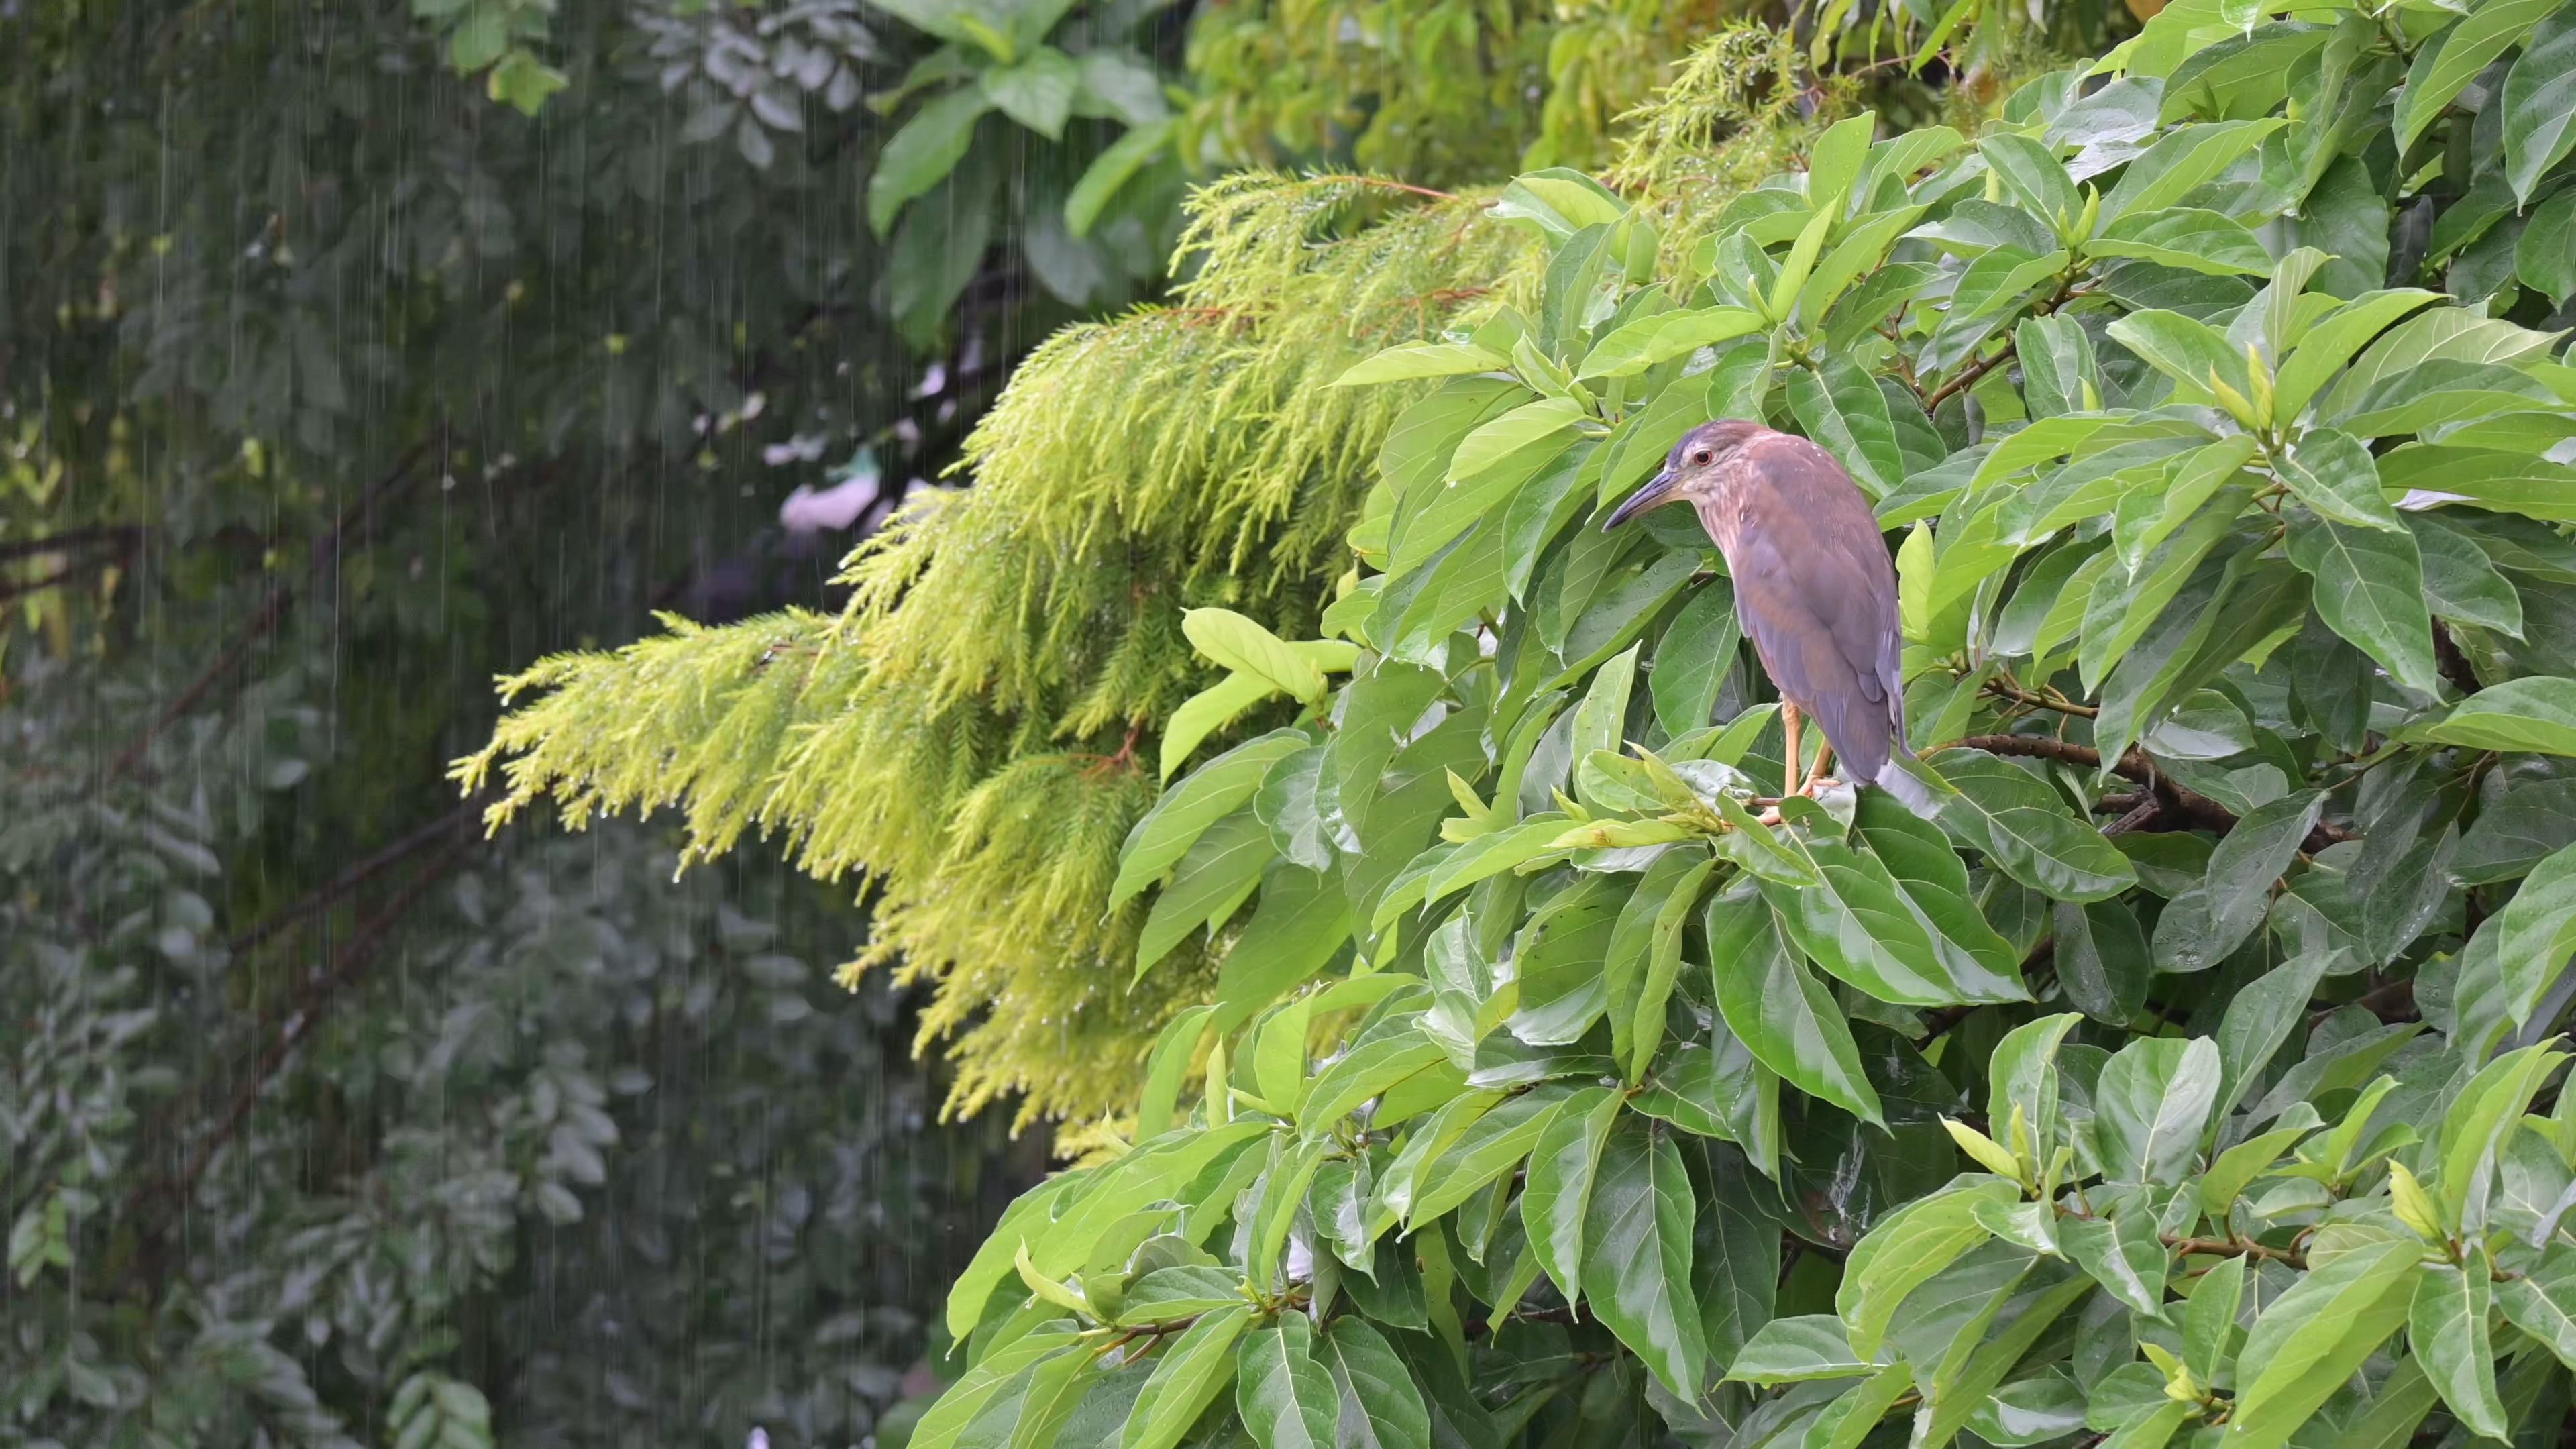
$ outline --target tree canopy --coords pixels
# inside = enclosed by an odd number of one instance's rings
[[[2568,1410],[2576,1153],[2554,1031],[2570,1007],[2576,660],[2552,619],[2570,595],[2576,377],[2560,359],[2570,296],[2566,13],[2551,5],[2177,4],[2096,59],[2029,72],[1990,112],[1963,86],[1946,117],[1885,123],[1850,80],[1811,92],[1785,43],[1747,29],[1712,40],[1598,175],[1546,167],[1473,197],[1386,197],[1361,179],[1246,178],[1203,197],[1192,303],[1055,343],[1129,342],[1148,369],[1202,324],[1350,339],[1300,353],[1323,409],[1385,408],[1358,477],[1308,464],[1361,498],[1328,525],[1274,501],[1245,552],[1239,466],[1192,472],[1194,513],[1146,513],[1143,467],[1050,469],[1016,508],[980,486],[855,559],[852,611],[802,622],[817,662],[775,686],[717,633],[549,663],[518,683],[547,689],[464,774],[507,760],[515,804],[553,794],[579,811],[687,801],[710,850],[752,824],[792,831],[810,866],[870,866],[932,903],[1008,820],[1030,833],[1020,863],[1092,862],[1021,981],[1073,978],[1102,1015],[1164,1003],[1139,1073],[1086,1094],[1011,1059],[1048,1106],[1115,1113],[1084,1160],[1016,1202],[948,1299],[970,1365],[912,1442],[1374,1444],[2388,1444],[2554,1439]],[[1896,552],[1911,732],[1934,819],[1872,791],[1778,800],[1783,741],[1769,687],[1738,637],[1722,562],[1689,519],[1597,528],[1691,423],[1755,417],[1823,444],[1868,494]],[[899,855],[881,835],[905,781],[850,776],[846,702],[907,669],[1031,735],[980,796],[916,776],[948,854]],[[1060,580],[963,619],[939,572],[1085,557],[1106,577],[1141,546],[1179,557],[1081,612]],[[1149,805],[1107,865],[1099,818],[1006,785],[1046,741],[1119,738],[1117,750],[1049,767]],[[988,1016],[969,1052],[1064,1023],[1063,998],[979,981],[973,957],[912,957]],[[1093,424],[1012,410],[1060,385],[1039,359],[979,435],[992,463]],[[1133,676],[1112,651],[1046,701],[1015,681],[1069,657],[1067,629],[1204,661]],[[1144,387],[1103,428],[1131,438],[1236,415]],[[1410,332],[1373,330],[1369,287],[1427,255]],[[605,708],[685,677],[691,709],[607,737]],[[1295,413],[1262,417],[1255,440],[1307,438]]]

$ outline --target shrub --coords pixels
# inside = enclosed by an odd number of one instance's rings
[[[1523,176],[1491,210],[1551,249],[1535,308],[1369,358],[1344,384],[1446,379],[1395,421],[1319,638],[1291,640],[1218,607],[1184,615],[1187,637],[1228,672],[1164,733],[1165,773],[1261,701],[1297,714],[1182,775],[1127,837],[1114,897],[1152,890],[1137,970],[1207,932],[1221,949],[1212,999],[1177,1016],[1153,1052],[1130,1149],[1051,1179],[1013,1207],[948,1302],[972,1365],[913,1443],[1593,1444],[2170,1443],[2398,1445],[2427,1430],[2501,1439],[2560,1420],[2576,1345],[2576,1251],[2557,1226],[2576,1191],[2576,1114],[2551,1096],[2576,927],[2576,635],[2568,629],[2576,380],[2546,325],[2576,290],[2564,107],[2576,22],[2542,4],[2268,13],[2180,0],[2101,64],[2025,85],[1980,136],[1846,120],[1678,247],[1617,193],[1568,170]],[[1757,816],[1787,761],[1713,550],[1688,518],[1597,528],[1690,424],[1759,417],[1832,450],[1897,533],[1909,722],[1938,819],[1847,789]]]

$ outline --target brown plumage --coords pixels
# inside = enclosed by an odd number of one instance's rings
[[[1742,420],[1718,420],[1696,427],[1672,449],[1664,469],[1610,514],[1605,530],[1660,504],[1688,502],[1728,563],[1740,622],[1785,702],[1784,721],[1791,747],[1789,789],[1799,789],[1798,715],[1816,718],[1849,779],[1878,784],[1921,812],[1933,803],[1921,784],[1890,764],[1891,755],[1906,755],[1896,575],[1869,502],[1839,463],[1816,443]]]

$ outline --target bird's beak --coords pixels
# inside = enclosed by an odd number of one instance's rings
[[[1609,515],[1603,526],[1605,532],[1652,508],[1671,501],[1679,480],[1673,471],[1668,468],[1649,480],[1626,499]]]

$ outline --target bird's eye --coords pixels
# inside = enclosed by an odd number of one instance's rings
[[[1706,466],[1713,460],[1710,450],[1702,449],[1694,452],[1691,457],[1691,461],[1694,466]]]

